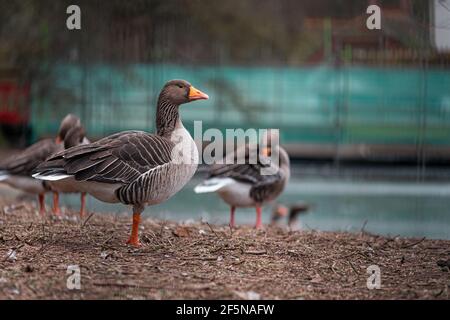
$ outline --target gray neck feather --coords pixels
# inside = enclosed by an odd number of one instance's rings
[[[287,153],[282,147],[278,147],[279,153],[279,157],[280,161],[279,166],[280,169],[286,177],[287,178],[289,178],[290,174],[290,161],[289,157]]]
[[[179,118],[179,105],[174,103],[169,100],[164,90],[160,95],[158,100],[156,118],[156,122],[157,134],[164,137],[170,137],[173,131],[175,130],[177,122]]]

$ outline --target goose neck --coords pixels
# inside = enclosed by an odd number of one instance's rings
[[[162,92],[158,100],[157,110],[156,117],[156,127],[158,135],[166,137],[170,137],[173,132],[177,127],[178,122],[180,121],[179,110],[179,105],[171,102]]]

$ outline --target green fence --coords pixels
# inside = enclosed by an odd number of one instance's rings
[[[32,127],[35,138],[55,133],[59,120],[69,111],[80,115],[90,136],[99,137],[115,131],[130,129],[154,130],[154,119],[157,96],[163,84],[169,79],[180,78],[186,79],[212,97],[208,101],[186,105],[181,108],[182,117],[187,127],[192,126],[193,120],[203,120],[203,127],[229,128],[242,127],[280,127],[283,142],[319,144],[387,144],[415,145],[419,143],[430,145],[450,146],[450,70],[430,69],[391,69],[360,67],[332,67],[328,66],[297,68],[228,67],[206,66],[187,67],[176,65],[135,65],[123,67],[104,65],[60,65],[52,67],[45,85],[38,81],[33,83],[32,100]]]

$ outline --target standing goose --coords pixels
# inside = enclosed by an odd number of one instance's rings
[[[68,149],[74,146],[90,143],[90,141],[86,137],[85,130],[81,123],[80,119],[73,127],[68,130],[64,139],[64,149]],[[44,181],[53,192],[54,190],[54,210],[58,214],[60,213],[59,202],[59,193],[76,193],[79,191],[71,184],[67,184],[62,181]],[[80,204],[80,218],[84,217],[86,209],[86,193],[81,191]]]
[[[271,156],[272,151],[279,155],[279,165],[274,169],[275,174],[263,175],[262,170],[268,161],[259,161],[255,164],[249,164],[247,160],[244,164],[229,164],[215,165],[211,167],[208,178],[193,189],[197,193],[217,192],[220,197],[230,206],[230,226],[235,227],[235,220],[234,216],[236,207],[256,207],[256,229],[262,229],[262,206],[267,203],[272,201],[280,195],[287,183],[290,175],[289,156],[283,148],[277,145],[272,146],[269,139],[267,147],[263,149],[263,155],[259,155],[260,159],[266,156]]]
[[[53,181],[60,180],[71,184],[81,192],[86,192],[98,199],[105,202],[115,203],[120,202],[124,204],[133,206],[133,223],[130,237],[127,243],[139,247],[138,229],[140,221],[140,217],[145,205],[151,205],[164,202],[180,190],[191,178],[196,170],[198,162],[198,150],[191,136],[182,124],[179,113],[179,105],[196,100],[208,99],[208,95],[196,89],[189,83],[183,80],[172,80],[165,84],[158,98],[156,118],[156,135],[140,131],[127,131],[114,134],[89,144],[77,146],[61,152],[51,157],[36,169],[35,178]]]
[[[23,191],[29,193],[38,195],[39,210],[41,215],[45,214],[45,204],[44,193],[51,191],[50,186],[44,181],[40,181],[32,178],[32,171],[42,162],[48,157],[54,153],[60,151],[64,148],[63,143],[66,138],[68,132],[80,122],[79,118],[71,114],[68,114],[62,121],[56,139],[45,139],[41,140],[22,151],[6,159],[0,163],[0,181],[7,184],[12,187]],[[59,211],[57,192],[54,192],[54,202],[53,213],[58,215]]]

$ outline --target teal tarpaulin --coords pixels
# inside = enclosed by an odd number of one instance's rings
[[[450,72],[436,69],[390,69],[359,67],[344,67],[338,68],[327,66],[299,68],[237,67],[158,65],[134,65],[121,67],[106,65],[94,65],[86,67],[78,65],[59,65],[52,68],[44,91],[40,81],[33,83],[32,98],[32,127],[35,138],[56,133],[59,120],[70,111],[80,116],[90,136],[99,137],[109,133],[126,129],[141,129],[153,132],[157,96],[165,81],[176,78],[183,78],[210,95],[210,100],[181,106],[181,112],[185,125],[191,129],[193,120],[203,120],[203,128],[213,127],[221,129],[243,127],[267,128],[272,127],[280,128],[284,142],[318,143],[416,144],[419,139],[427,144],[450,145]]]

